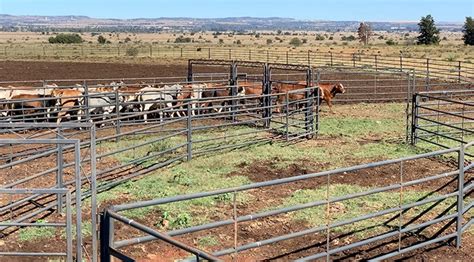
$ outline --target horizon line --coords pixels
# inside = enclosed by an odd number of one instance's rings
[[[363,22],[384,23],[418,23],[419,20],[367,20],[364,19],[360,20],[354,20],[350,19],[346,20],[337,20],[317,19],[299,18],[291,17],[269,16],[236,16],[214,17],[201,17],[179,16],[173,16],[165,17],[167,16],[155,17],[139,17],[129,18],[107,17],[97,17],[85,15],[76,14],[58,15],[45,15],[25,14],[19,15],[4,13],[0,13],[2,15],[17,17],[80,17],[84,17],[94,19],[102,19],[106,20],[110,19],[117,20],[127,20],[150,19],[198,19],[202,20],[209,19],[217,19],[240,18],[246,18],[269,19],[273,18],[280,19],[291,19],[297,21],[305,21],[316,22],[320,21],[335,22],[358,22],[365,21]],[[438,21],[434,23],[464,23],[464,21]]]

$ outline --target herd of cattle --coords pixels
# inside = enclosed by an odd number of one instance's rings
[[[104,119],[113,112],[125,112],[140,113],[144,121],[149,120],[148,112],[155,113],[162,120],[166,111],[167,117],[180,117],[186,113],[187,101],[196,101],[189,104],[193,115],[197,113],[197,107],[215,110],[219,112],[226,108],[232,98],[232,94],[245,99],[252,98],[257,99],[262,97],[262,81],[239,81],[234,93],[227,85],[220,83],[184,84],[163,84],[153,85],[144,83],[134,84],[126,84],[122,82],[113,82],[106,85],[100,84],[86,87],[77,83],[74,87],[61,87],[55,84],[46,85],[40,88],[30,87],[0,87],[0,99],[1,121],[13,121],[17,118],[39,121],[55,121],[59,123],[68,119],[80,120],[84,115],[95,116],[99,119]],[[288,93],[288,100],[297,100],[304,99],[304,92],[291,92],[305,87],[306,82],[284,83],[272,83],[272,94]],[[338,93],[345,93],[345,88],[341,83],[329,84],[318,84],[320,92],[320,99],[325,100],[332,112],[332,99]],[[284,103],[287,96],[276,96],[276,103],[280,105]],[[276,112],[281,109],[276,105]]]

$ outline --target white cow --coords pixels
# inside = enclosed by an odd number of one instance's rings
[[[163,88],[156,88],[149,86],[140,89],[138,101],[142,102],[141,107],[141,112],[148,112],[151,108],[156,107],[159,109],[160,122],[162,122],[164,117],[164,108],[172,108],[174,99],[172,95],[167,93],[166,94],[167,90]],[[144,120],[146,124],[147,122],[148,116],[144,113]],[[174,112],[170,113],[170,117],[174,117]],[[181,117],[178,111],[177,113],[178,117]]]

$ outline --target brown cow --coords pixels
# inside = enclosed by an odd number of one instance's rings
[[[339,93],[343,95],[346,91],[342,83],[321,83],[318,85],[320,89],[320,100],[324,100],[327,104],[331,113],[334,113],[332,109],[332,99]]]
[[[320,101],[324,100],[327,104],[331,113],[334,113],[332,109],[332,100],[336,94],[341,93],[341,94],[345,93],[345,89],[342,83],[321,83],[318,85],[320,92]],[[306,81],[301,81],[294,83],[276,83],[273,88],[273,91],[280,93],[285,93],[293,90],[302,89],[306,87]],[[304,92],[298,93],[289,93],[289,100],[291,101],[304,99]],[[287,98],[283,95],[279,95],[277,102],[279,104],[283,104]],[[277,107],[276,111],[278,112],[280,111],[280,107]]]
[[[47,119],[49,117],[49,113],[54,107],[56,103],[56,99],[53,97],[48,95],[30,94],[22,94],[18,95],[15,95],[10,98],[6,106],[7,114],[13,116],[18,115],[22,115],[27,118],[31,115],[36,114],[36,116],[41,116],[40,112],[46,112]]]
[[[57,106],[59,111],[58,113],[57,124],[61,123],[62,118],[68,114],[75,113],[79,122],[81,118],[80,115],[81,113],[79,108],[81,104],[82,96],[82,92],[74,89],[56,89],[52,91],[52,95],[58,98]]]

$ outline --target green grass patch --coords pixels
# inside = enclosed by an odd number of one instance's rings
[[[364,137],[374,135],[385,135],[398,136],[404,132],[404,125],[399,121],[389,120],[391,119],[381,120],[361,118],[346,117],[344,118],[322,118],[320,124],[320,134],[327,136],[341,136],[349,138]]]
[[[198,243],[199,247],[205,248],[206,247],[210,247],[219,245],[220,241],[214,236],[208,235],[210,236],[205,236],[198,239]]]
[[[92,236],[92,225],[90,221],[84,221],[84,219],[81,225],[81,234],[83,238],[86,238]],[[77,228],[75,224],[73,225],[72,226],[72,233],[73,239],[76,239],[77,235]],[[61,237],[65,239],[67,238],[67,236],[65,228],[64,227],[61,231]]]
[[[400,203],[400,196],[398,192],[383,192],[334,203],[330,205],[330,219],[331,223],[340,222],[390,208],[398,207]],[[298,211],[291,213],[292,217],[297,220],[306,222],[313,226],[321,226],[326,224],[327,220],[327,205],[323,205]],[[284,201],[284,206],[289,206],[307,203],[320,200],[325,200],[327,196],[327,189],[325,186],[312,190],[298,190],[290,197]],[[352,224],[331,229],[334,232],[347,232],[358,231],[355,235],[364,236],[365,234],[374,233],[369,230],[362,230],[373,227],[375,223],[383,223],[387,217],[379,217],[369,220],[365,220]],[[370,188],[355,185],[343,184],[335,184],[329,186],[329,197],[331,198],[358,193],[370,190]],[[402,205],[419,201],[431,193],[427,191],[403,191]],[[422,212],[433,204],[426,204],[411,209],[403,215],[406,222],[408,218],[413,217]],[[445,200],[438,204],[431,212],[442,211],[447,209],[456,202],[456,198],[452,197]],[[396,219],[386,225],[389,227],[394,227],[398,226],[398,219]],[[453,208],[446,214],[451,214],[455,212],[455,208]],[[394,217],[397,213],[392,213],[389,217]],[[435,197],[437,194],[433,194],[429,197]]]
[[[40,226],[36,227],[30,226],[32,227],[21,228],[19,231],[19,236],[18,234],[19,239],[21,242],[32,241],[36,241],[50,238],[54,237],[56,231],[56,227]],[[43,220],[39,220],[35,223],[42,224],[47,223],[47,221]]]

